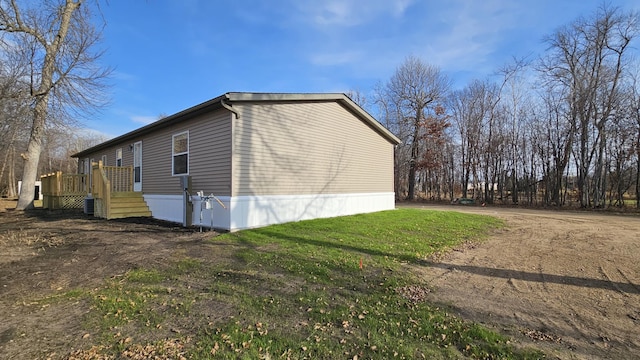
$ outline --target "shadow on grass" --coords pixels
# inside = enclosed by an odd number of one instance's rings
[[[398,260],[398,261],[415,263],[419,260],[414,256],[390,253],[388,252],[350,245],[327,241],[318,240],[295,236],[285,235],[281,233],[277,233],[266,230],[261,230],[260,233],[271,237],[297,243],[303,243],[309,245],[321,247],[330,247],[347,251],[360,253],[372,256],[386,257]]]
[[[543,273],[537,273],[515,270],[473,266],[469,265],[457,265],[427,261],[410,255],[397,254],[351,245],[335,243],[335,242],[311,239],[297,236],[292,236],[263,230],[259,233],[275,238],[287,241],[306,244],[321,247],[330,247],[352,252],[375,256],[391,258],[401,262],[411,263],[422,266],[445,269],[454,269],[484,276],[510,279],[510,278],[533,282],[540,282],[555,283],[563,285],[569,285],[590,288],[597,288],[631,294],[640,294],[640,286],[632,283],[626,283],[607,280]]]

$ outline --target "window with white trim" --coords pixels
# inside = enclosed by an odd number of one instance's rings
[[[107,166],[107,155],[102,155],[101,159],[103,166]]]
[[[122,148],[120,148],[116,150],[116,166],[118,167],[122,167]]]
[[[189,171],[188,163],[189,161],[189,131],[184,131],[186,132],[179,133],[172,136],[172,175],[188,175]]]

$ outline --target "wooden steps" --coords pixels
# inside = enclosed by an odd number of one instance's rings
[[[151,212],[144,199],[141,192],[113,192],[111,195],[111,207],[109,217],[109,219],[125,218],[130,217],[151,217]]]

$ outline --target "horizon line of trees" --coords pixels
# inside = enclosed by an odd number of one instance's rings
[[[395,150],[395,189],[398,199],[412,200],[419,198],[450,201],[460,197],[476,199],[483,203],[525,204],[535,206],[579,206],[585,208],[601,208],[632,203],[640,209],[640,64],[631,51],[639,31],[638,14],[603,4],[589,17],[581,17],[545,37],[548,50],[534,61],[516,60],[497,71],[492,78],[472,81],[462,89],[451,91],[451,81],[437,68],[413,56],[407,57],[388,81],[378,85],[368,99],[356,92],[350,94],[378,117],[379,121],[404,141]]]

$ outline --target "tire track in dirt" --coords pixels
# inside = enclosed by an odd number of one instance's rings
[[[449,305],[464,318],[482,323],[504,332],[525,344],[532,342],[553,357],[564,359],[637,359],[640,352],[640,219],[636,216],[595,214],[582,212],[440,206],[422,206],[426,209],[471,212],[499,217],[506,222],[507,227],[499,230],[488,240],[468,249],[453,251],[437,261],[416,269],[434,288],[431,300]]]

